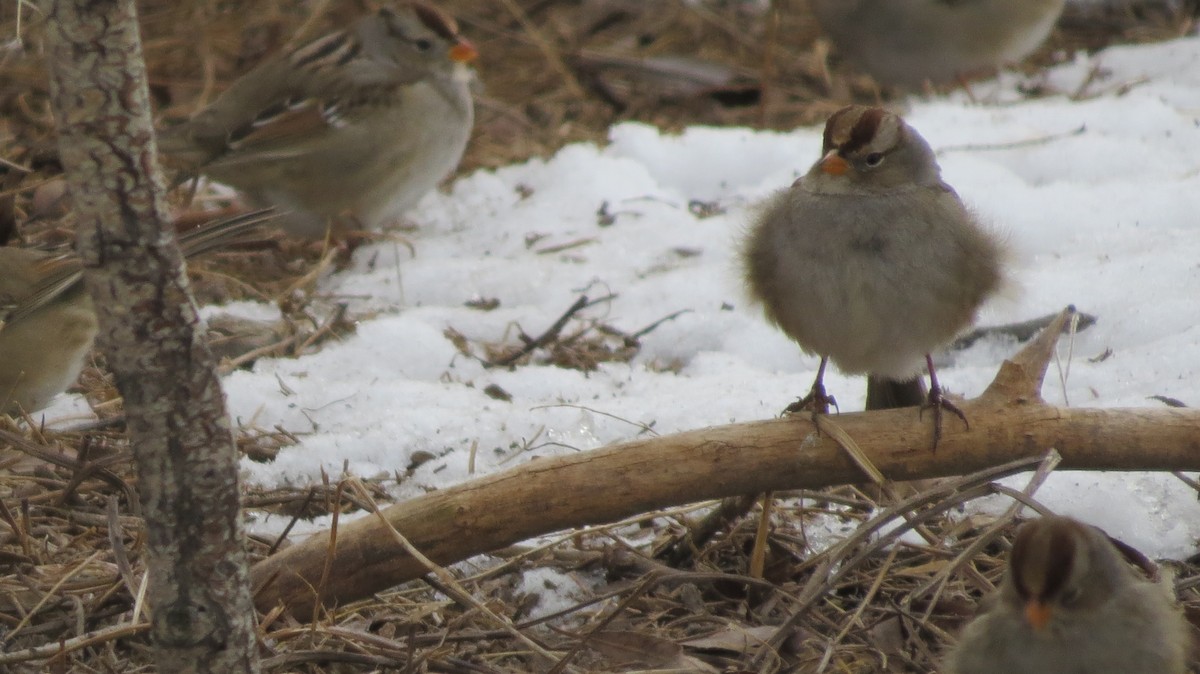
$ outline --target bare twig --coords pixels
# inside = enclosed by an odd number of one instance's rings
[[[612,295],[592,301],[585,295],[581,295],[549,328],[536,338],[528,341],[522,348],[505,357],[485,364],[490,367],[502,367],[509,366],[530,353],[554,340],[573,316],[584,309],[595,304],[612,299]]]

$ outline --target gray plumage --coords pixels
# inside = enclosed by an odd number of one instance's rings
[[[946,343],[974,320],[978,306],[1001,285],[1003,250],[999,240],[979,224],[951,188],[941,181],[940,171],[927,143],[898,117],[881,109],[852,106],[838,112],[828,121],[823,159],[795,184],[766,200],[752,226],[744,248],[745,278],[751,295],[762,303],[766,316],[808,352],[828,357],[845,373],[867,373],[897,380],[909,380],[920,369],[924,355]],[[837,176],[828,172],[831,163],[845,162],[845,171]]]
[[[372,227],[409,209],[459,164],[473,126],[473,105],[470,88],[473,75],[462,63],[474,57],[474,48],[458,35],[456,23],[439,11],[422,3],[400,3],[365,15],[345,30],[326,35],[266,61],[237,80],[219,98],[188,121],[160,132],[159,148],[184,174],[199,172],[239,190],[255,205],[279,207],[279,224],[296,236],[318,238],[339,218],[348,218],[353,226]]]
[[[963,73],[1019,61],[1045,41],[1063,9],[1066,0],[813,0],[812,8],[823,28],[832,38],[839,52],[884,83],[915,87],[929,80],[937,82],[950,80]]]
[[[1106,535],[1094,528],[1065,517],[1046,517],[1026,523],[1018,533],[1004,580],[984,611],[966,627],[955,647],[946,656],[944,674],[1185,674],[1189,648],[1189,628],[1180,610],[1174,604],[1169,583],[1148,581],[1128,566]]]

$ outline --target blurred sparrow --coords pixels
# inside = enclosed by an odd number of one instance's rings
[[[0,413],[34,412],[44,407],[77,379],[97,331],[97,321],[90,297],[83,286],[81,261],[73,255],[54,256],[42,251],[12,247],[0,247]],[[267,212],[259,211],[205,225],[180,236],[180,246],[185,255],[192,257],[218,249],[255,228],[271,216]]]
[[[766,316],[807,351],[822,357],[811,392],[788,410],[811,406],[817,412],[827,412],[830,401],[823,387],[824,369],[830,359],[845,373],[865,373],[880,381],[910,382],[917,374],[923,357],[931,375],[927,403],[935,408],[934,447],[940,437],[941,408],[964,415],[943,397],[929,354],[973,322],[978,307],[1002,282],[1002,243],[980,225],[940,176],[940,169],[927,142],[898,116],[878,107],[849,106],[833,114],[825,126],[821,159],[789,188],[776,193],[761,206],[743,248],[744,275],[751,295],[762,303]]]
[[[816,17],[841,53],[883,83],[905,86],[920,86],[927,81],[948,81],[966,72],[1017,62],[1037,48],[1048,36],[1064,7],[1065,0],[813,0],[812,7]]]
[[[407,210],[456,167],[464,151],[473,124],[472,71],[464,65],[476,58],[475,48],[459,34],[454,20],[427,4],[405,2],[379,8],[346,28],[305,44],[266,61],[234,82],[217,100],[184,123],[162,131],[158,140],[160,150],[186,172],[199,172],[239,190],[255,205],[279,207],[281,225],[296,237],[320,238],[330,225],[346,217],[355,228],[372,227]]]
[[[1011,674],[1022,672],[1045,674],[1185,674],[1190,631],[1181,612],[1174,605],[1169,583],[1145,581],[1128,565],[1105,533],[1069,518],[1053,516],[1031,521],[1021,527],[1014,542],[1006,576],[984,612],[968,625],[945,661],[945,674]]]

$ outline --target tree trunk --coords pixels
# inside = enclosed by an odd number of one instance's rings
[[[44,0],[52,102],[59,134],[59,147],[78,221],[80,255],[84,262],[86,283],[96,306],[100,327],[98,338],[123,396],[147,531],[145,558],[149,573],[149,604],[158,669],[162,672],[256,672],[255,632],[240,511],[236,451],[213,359],[197,330],[198,318],[166,211],[162,176],[156,159],[148,95],[134,0]]]

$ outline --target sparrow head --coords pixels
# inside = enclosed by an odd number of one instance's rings
[[[1024,619],[1036,631],[1042,631],[1065,615],[1093,609],[1111,597],[1116,583],[1128,575],[1124,562],[1104,533],[1070,518],[1050,516],[1027,522],[1018,532],[1010,555],[1009,578]]]
[[[882,108],[855,105],[843,108],[833,114],[826,123],[823,136],[822,156],[808,174],[831,191],[840,191],[839,186],[853,185],[878,190],[905,189],[913,186],[940,183],[940,170],[932,151],[924,139],[898,116]]]

